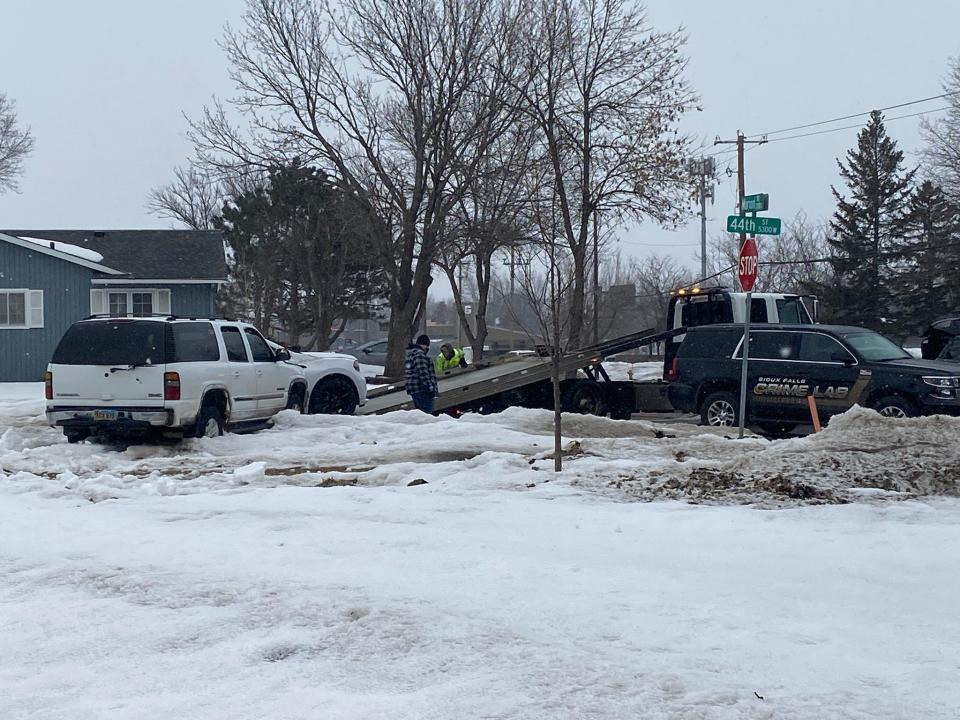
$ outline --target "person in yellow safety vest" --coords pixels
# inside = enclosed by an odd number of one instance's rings
[[[468,366],[464,356],[464,351],[449,344],[442,344],[440,351],[434,361],[435,374],[439,375],[446,371],[456,368],[464,368]]]

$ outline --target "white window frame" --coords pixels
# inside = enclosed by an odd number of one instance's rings
[[[0,330],[26,330],[44,328],[44,291],[25,288],[0,288],[0,294],[22,294],[24,298],[24,325],[0,324]]]
[[[159,288],[123,287],[109,287],[101,289],[91,289],[90,294],[90,315],[106,315],[110,314],[109,302],[110,294],[125,294],[127,311],[126,316],[133,316],[133,294],[151,294],[153,314],[158,315],[171,315],[172,290]]]

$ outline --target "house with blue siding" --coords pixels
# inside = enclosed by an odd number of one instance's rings
[[[187,317],[215,317],[218,288],[228,279],[222,234],[215,231],[170,230],[4,230],[0,232],[0,382],[39,381],[63,332],[74,322],[90,315],[130,316],[152,314],[168,314]]]

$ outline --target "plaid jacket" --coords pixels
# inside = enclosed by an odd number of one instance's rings
[[[407,350],[405,369],[405,389],[408,394],[424,393],[437,394],[438,388],[434,368],[427,355],[419,346],[413,346]]]

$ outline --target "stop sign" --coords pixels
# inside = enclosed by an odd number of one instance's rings
[[[742,291],[747,292],[752,291],[757,276],[758,262],[758,254],[755,239],[751,237],[747,237],[741,245],[737,268],[738,273],[738,277]]]

